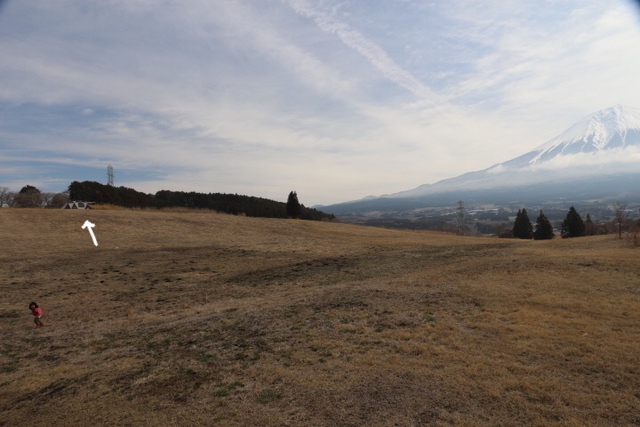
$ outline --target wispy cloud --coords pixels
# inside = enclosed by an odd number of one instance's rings
[[[288,4],[298,13],[313,20],[322,30],[338,36],[344,44],[361,54],[377,69],[393,82],[408,90],[423,100],[436,104],[442,101],[439,96],[408,71],[402,68],[377,44],[365,37],[362,33],[351,27],[345,22],[339,21],[335,16],[335,12],[324,10],[317,5],[306,0],[287,0]]]
[[[112,162],[122,183],[153,193],[161,188],[232,192],[282,199],[295,187],[305,204],[338,202],[373,194],[391,193],[489,166],[525,152],[551,138],[590,112],[618,103],[638,105],[640,56],[631,54],[640,44],[638,19],[627,2],[541,1],[361,2],[289,0],[266,2],[256,0],[172,1],[115,0],[89,3],[76,0],[54,2],[8,2],[0,16],[0,184],[23,182],[57,188],[64,179],[104,179],[104,167]]]

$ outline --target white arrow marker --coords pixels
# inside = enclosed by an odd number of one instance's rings
[[[89,231],[92,238],[93,242],[95,246],[98,246],[98,243],[95,236],[92,228],[96,226],[88,220],[86,220],[82,227],[82,229],[88,228]]]

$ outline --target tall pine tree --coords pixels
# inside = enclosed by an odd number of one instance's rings
[[[300,218],[302,210],[301,205],[298,200],[297,194],[295,191],[291,191],[288,197],[287,204],[286,203],[287,216],[293,218]]]
[[[562,238],[570,238],[584,236],[586,231],[585,225],[581,217],[573,206],[571,206],[564,221],[563,220],[562,225],[561,234]]]
[[[542,210],[541,210],[536,220],[536,225],[535,230],[533,234],[533,239],[538,240],[553,239],[554,236],[553,227],[549,220],[544,214]]]
[[[526,239],[532,239],[533,229],[532,225],[525,208],[518,211],[514,224],[513,229],[513,234],[515,238]]]

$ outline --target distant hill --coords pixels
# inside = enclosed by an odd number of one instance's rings
[[[250,217],[287,218],[286,203],[257,197],[232,194],[187,192],[162,190],[153,195],[140,192],[131,188],[110,186],[92,181],[74,182],[69,185],[69,197],[73,200],[80,200],[94,202],[100,204],[109,204],[126,207],[153,207],[157,208],[176,207],[199,209],[207,209],[237,215],[245,215]],[[303,205],[300,218],[307,220],[334,220],[335,216]]]

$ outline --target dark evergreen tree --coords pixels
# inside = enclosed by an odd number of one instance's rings
[[[19,194],[40,193],[40,190],[39,190],[35,187],[31,185],[27,185],[23,187],[20,189]]]
[[[512,229],[512,236],[515,238],[519,238],[519,230],[521,222],[522,213],[522,209],[519,209],[516,216]]]
[[[542,210],[541,210],[539,215],[536,220],[536,227],[532,237],[536,240],[540,240],[553,239],[554,236],[553,227],[549,220],[544,214]]]
[[[533,234],[533,229],[532,225],[525,208],[518,211],[514,224],[513,229],[513,235],[515,238],[526,239],[531,239]]]
[[[563,220],[562,225],[561,234],[562,238],[570,238],[584,236],[586,231],[585,225],[581,217],[573,206],[571,206],[564,221]]]
[[[297,194],[295,191],[291,191],[288,197],[286,206],[287,216],[293,218],[300,218],[302,210],[302,207],[298,200]]]

